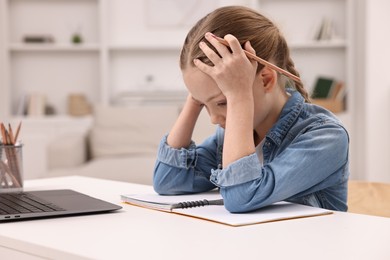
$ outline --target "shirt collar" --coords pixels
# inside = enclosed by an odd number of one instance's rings
[[[282,110],[279,118],[275,125],[271,128],[267,135],[267,138],[271,139],[275,144],[280,145],[280,144],[291,127],[297,119],[302,110],[305,101],[301,94],[297,91],[290,89],[286,90],[291,96],[287,101]]]

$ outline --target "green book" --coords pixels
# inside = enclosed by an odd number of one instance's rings
[[[329,78],[319,77],[317,80],[312,93],[311,98],[327,98],[331,97],[331,93],[333,88],[335,84],[335,80],[331,78]]]

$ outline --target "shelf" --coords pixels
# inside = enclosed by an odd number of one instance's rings
[[[174,90],[156,90],[144,91],[141,90],[137,91],[131,91],[118,93],[116,98],[112,101],[117,105],[142,104],[166,104],[173,103],[184,104],[188,94],[187,91],[181,90],[176,91]]]
[[[113,45],[109,46],[109,50],[112,51],[180,51],[182,46],[179,44],[169,44],[171,45],[164,44],[166,45],[146,44],[141,45],[139,44],[115,44],[117,45]]]
[[[294,50],[316,49],[327,49],[346,48],[347,44],[345,40],[331,40],[329,41],[318,41],[298,42],[293,42],[290,44],[290,48]]]
[[[98,44],[83,44],[79,45],[63,44],[20,44],[11,44],[9,47],[10,50],[15,52],[28,51],[43,51],[47,52],[56,51],[99,51],[100,48]],[[111,51],[125,51],[129,52],[136,51],[180,51],[181,46],[177,45],[155,46],[157,45],[133,45],[129,44],[127,45],[114,45],[107,48]],[[294,50],[305,49],[317,49],[346,48],[346,41],[328,41],[318,42],[314,41],[312,42],[305,42],[297,43],[299,42],[294,42],[290,44],[290,48]]]
[[[41,52],[57,52],[59,51],[63,52],[63,51],[67,52],[92,51],[99,51],[99,47],[98,44],[82,44],[78,45],[64,44],[31,44],[15,43],[9,45],[9,49],[14,52],[25,52],[23,51],[30,52],[38,51]]]
[[[114,44],[108,47],[109,50],[114,51],[180,51],[182,47],[181,44],[150,44],[146,43],[141,45],[142,44],[134,44],[130,43],[128,44]],[[296,42],[290,42],[290,48],[295,49],[321,49],[321,48],[325,49],[330,48],[328,49],[339,48],[346,48],[347,44],[345,40],[341,39],[334,39],[336,40],[322,41],[318,41]]]
[[[78,117],[62,114],[58,114],[56,115],[36,116],[14,116],[12,117],[12,121],[20,122],[21,121],[24,123],[33,123],[50,122],[54,124],[57,123],[61,122],[65,123],[70,122],[89,122],[93,120],[92,116],[90,115],[82,116]]]
[[[335,113],[341,113],[345,111],[345,106],[343,100],[333,99],[325,98],[327,99],[322,98],[320,99],[312,99],[312,103],[327,109],[332,112]]]

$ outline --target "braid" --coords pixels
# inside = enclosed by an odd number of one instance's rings
[[[286,69],[289,72],[298,77],[300,76],[299,72],[295,69],[295,65],[290,55],[290,50],[285,39],[282,34],[278,30],[278,44],[275,52],[274,57],[277,62],[281,67]],[[310,98],[308,93],[304,87],[302,81],[298,82],[290,80],[287,82],[293,86],[295,86],[295,89],[304,97],[305,101],[305,102],[310,103]]]
[[[293,84],[294,84],[297,91],[301,93],[307,103],[311,103],[309,95],[307,91],[304,87],[302,82],[298,82],[294,81]],[[295,67],[294,63],[290,57],[288,59],[287,65],[286,67],[289,72],[299,77],[300,76],[298,71],[295,68]]]

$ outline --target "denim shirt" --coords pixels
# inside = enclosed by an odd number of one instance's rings
[[[218,187],[224,200],[225,208],[231,212],[246,212],[255,210],[279,201],[286,201],[334,210],[347,211],[347,183],[349,175],[348,159],[349,153],[349,138],[348,133],[336,117],[327,110],[313,104],[305,103],[303,98],[299,92],[291,91],[291,96],[283,108],[278,120],[266,135],[263,147],[264,162],[261,164],[256,153],[251,154],[239,159],[222,169],[222,156],[224,136],[224,128],[217,127],[216,133],[199,145],[192,142],[188,148],[174,149],[167,144],[167,134],[162,140],[159,146],[153,181],[155,191],[160,194],[179,194],[203,192]]]

